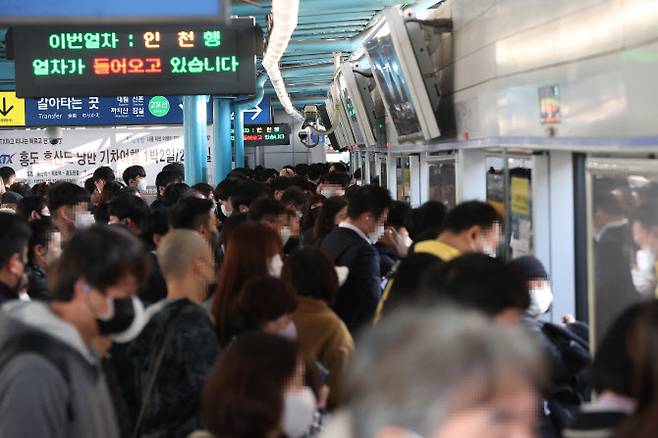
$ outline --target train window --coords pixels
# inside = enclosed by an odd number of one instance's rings
[[[454,158],[449,160],[431,161],[428,163],[429,173],[429,199],[442,202],[449,208],[453,208],[456,204],[456,183],[455,162]]]
[[[597,159],[588,161],[588,228],[589,258],[589,308],[594,340],[600,340],[614,319],[628,306],[643,299],[652,299],[656,297],[656,281],[658,246],[658,165],[655,160],[609,160]]]
[[[368,154],[369,156],[369,165],[371,182],[370,180],[369,183],[373,184],[380,185],[380,178],[378,178],[377,174],[377,170],[376,157],[374,153]]]
[[[381,187],[388,188],[388,174],[386,155],[380,155],[379,161],[380,173],[380,183]]]
[[[396,171],[397,179],[397,200],[405,202],[410,203],[411,199],[411,183],[410,162],[409,157],[399,157],[396,159],[397,163]]]

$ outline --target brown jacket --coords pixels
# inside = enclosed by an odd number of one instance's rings
[[[318,361],[330,371],[327,383],[330,389],[329,404],[330,408],[334,407],[339,399],[342,380],[354,349],[354,342],[346,326],[324,301],[304,296],[298,296],[298,307],[292,317],[297,329],[298,337],[304,355],[306,359]]]

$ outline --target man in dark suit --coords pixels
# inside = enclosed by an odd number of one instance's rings
[[[347,219],[322,240],[321,249],[334,260],[335,265],[349,267],[349,274],[347,280],[339,290],[333,308],[353,334],[363,324],[371,321],[381,294],[380,262],[378,253],[374,245],[384,233],[384,226],[391,203],[391,197],[386,189],[372,185],[358,188],[350,197],[348,207]]]
[[[631,269],[632,234],[620,202],[608,191],[602,190],[594,195],[594,220],[595,232],[593,248],[594,254],[595,313],[594,318],[595,336],[596,340],[601,340],[604,334],[619,314],[627,307],[636,302],[641,298],[632,282]]]

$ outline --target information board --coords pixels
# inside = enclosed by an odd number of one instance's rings
[[[118,25],[34,26],[16,26],[13,31],[13,42],[16,70],[17,96],[24,97],[114,96],[147,94],[158,95],[254,95],[256,77],[255,58],[259,32],[251,19],[234,19],[231,24],[212,22],[207,23]]]
[[[290,126],[287,124],[271,124],[267,125],[260,125],[244,126],[244,143],[245,147],[256,146],[265,146],[288,145],[290,144]],[[234,141],[234,132],[232,129],[232,141]]]
[[[128,96],[96,97],[55,97],[32,99],[25,99],[26,125],[31,127],[48,126],[111,126],[183,124],[183,107],[179,96]],[[210,101],[207,105],[207,123],[212,123],[212,106]]]

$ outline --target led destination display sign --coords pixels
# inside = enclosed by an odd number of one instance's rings
[[[250,19],[235,20],[230,24],[206,23],[139,25],[22,26],[14,28],[13,35],[16,70],[17,95],[21,97],[103,96],[130,95],[197,95],[202,94],[225,95],[246,95],[255,93],[255,58],[259,32]]]
[[[260,125],[244,126],[244,144],[246,147],[253,146],[265,146],[288,145],[290,144],[290,126],[287,124],[270,124],[266,125]],[[232,141],[234,141],[234,132],[232,129]]]

